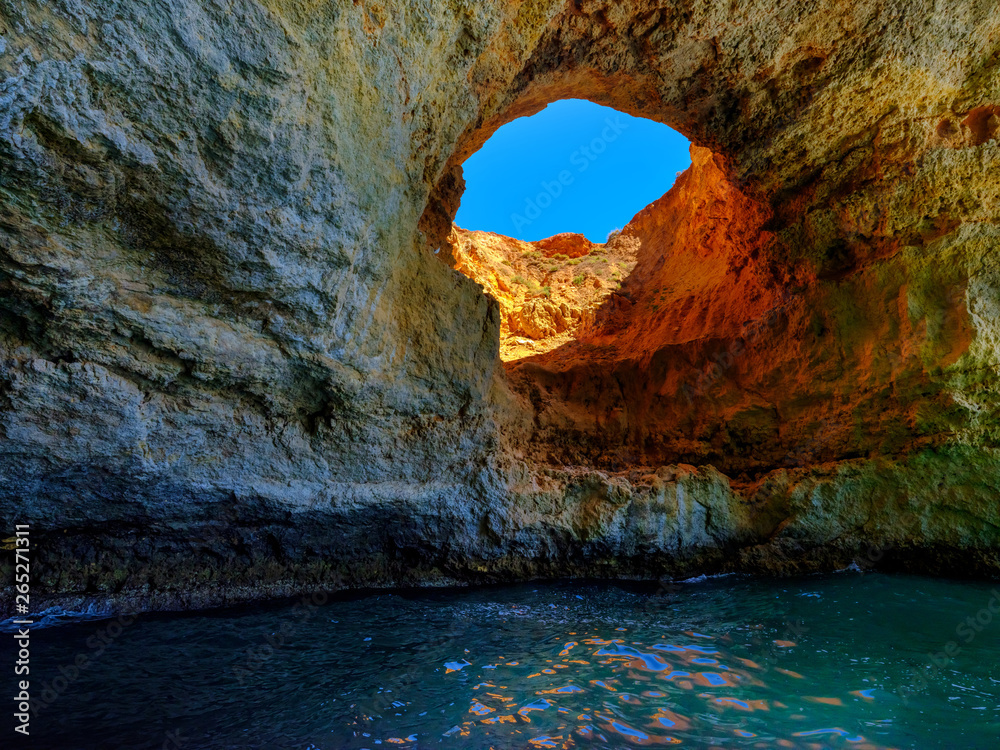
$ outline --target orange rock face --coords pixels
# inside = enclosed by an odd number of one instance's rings
[[[548,257],[559,255],[564,255],[569,258],[578,258],[589,254],[598,246],[588,240],[584,235],[575,233],[562,233],[533,243],[536,249],[540,251]]]
[[[593,273],[593,283],[610,287],[573,286],[566,266],[549,275],[537,246],[479,233],[459,233],[460,268],[498,296],[505,317],[501,343],[510,384],[532,411],[531,455],[554,464],[598,466],[607,469],[677,463],[714,464],[738,483],[753,484],[772,471],[855,457],[894,457],[941,443],[941,426],[956,405],[933,375],[956,362],[967,350],[972,336],[961,283],[896,246],[877,246],[865,257],[845,249],[850,261],[775,261],[793,256],[783,240],[769,229],[775,216],[768,204],[745,194],[727,177],[724,162],[707,149],[694,147],[693,165],[667,194],[642,211],[603,252],[610,268],[625,256],[621,277]],[[523,293],[511,277],[551,290],[551,298]],[[568,247],[572,234],[546,240],[547,247]],[[583,267],[594,268],[592,248]],[[563,304],[570,307],[571,317],[560,317]]]
[[[756,260],[773,237],[762,228],[770,213],[743,195],[728,182],[709,149],[692,148],[692,168],[681,175],[671,191],[639,213],[621,233],[632,240],[637,253],[638,264],[622,286],[623,301],[600,311],[597,325],[586,340],[592,346],[613,346],[631,356],[650,356],[666,345],[677,345],[703,338],[739,335],[742,326],[775,306],[783,293]]]
[[[569,343],[594,322],[594,314],[634,268],[636,242],[620,239],[605,245],[597,245],[578,234],[561,234],[532,244],[488,232],[471,232],[456,227],[450,238],[456,269],[480,283],[500,304],[501,314],[500,355],[505,362],[550,351]]]

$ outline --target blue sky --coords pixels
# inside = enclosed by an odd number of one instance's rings
[[[532,242],[562,232],[580,232],[595,242],[603,242],[611,230],[625,226],[638,211],[664,194],[674,182],[678,173],[690,166],[689,140],[663,124],[629,116],[584,100],[562,100],[531,117],[520,118],[500,128],[482,148],[464,163],[466,189],[455,222],[465,229],[490,231]]]

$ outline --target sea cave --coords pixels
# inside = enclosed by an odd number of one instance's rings
[[[3,519],[0,670],[9,700],[3,747],[60,748],[619,748],[677,745],[699,748],[990,748],[1000,734],[1000,22],[993,2],[543,0],[414,2],[323,0],[26,0],[0,3],[0,513]]]

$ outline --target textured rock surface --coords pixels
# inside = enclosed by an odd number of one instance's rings
[[[970,350],[976,325],[970,312],[968,265],[949,240],[935,240],[929,249],[907,246],[859,260],[845,247],[833,271],[812,259],[774,264],[784,255],[779,236],[765,227],[774,220],[766,207],[746,196],[726,179],[719,157],[695,147],[692,167],[669,193],[639,214],[622,234],[638,244],[638,263],[617,295],[597,311],[596,322],[573,341],[545,356],[530,358],[511,370],[511,379],[522,392],[564,381],[555,398],[535,398],[538,450],[550,452],[550,461],[605,466],[683,462],[711,464],[747,482],[773,469],[853,457],[897,454],[941,446],[958,438],[960,425],[971,430],[977,412],[969,406],[992,367]],[[994,289],[995,279],[989,270],[979,281]],[[971,300],[972,307],[990,302],[991,294]]]
[[[532,243],[517,240],[486,232],[469,232],[456,227],[449,241],[455,269],[481,284],[487,294],[498,301],[500,306],[500,357],[505,362],[553,350],[571,342],[595,322],[595,313],[635,267],[637,239],[625,238],[602,245],[595,245],[580,234],[565,234]]]
[[[34,524],[37,596],[148,607],[191,606],[327,586],[581,573],[636,575],[732,568],[790,571],[842,565],[854,557],[951,572],[999,570],[997,368],[1000,343],[999,183],[1000,23],[993,2],[649,2],[373,2],[266,0],[82,3],[60,0],[0,3],[0,517]],[[439,259],[454,262],[447,239],[462,188],[460,164],[504,122],[571,95],[668,123],[708,150],[681,186],[638,217],[629,231],[645,248],[634,276],[601,312],[602,333],[517,364],[508,377],[497,360],[501,307]],[[710,362],[740,337],[751,339],[730,366]]]

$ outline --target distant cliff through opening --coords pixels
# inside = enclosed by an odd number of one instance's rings
[[[557,101],[533,116],[519,118],[499,129],[463,166],[465,188],[450,239],[455,268],[481,284],[501,306],[501,359],[511,361],[555,350],[593,323],[597,309],[618,290],[636,265],[639,242],[621,233],[635,214],[668,191],[679,174],[691,165],[689,140],[669,127],[582,100]]]

